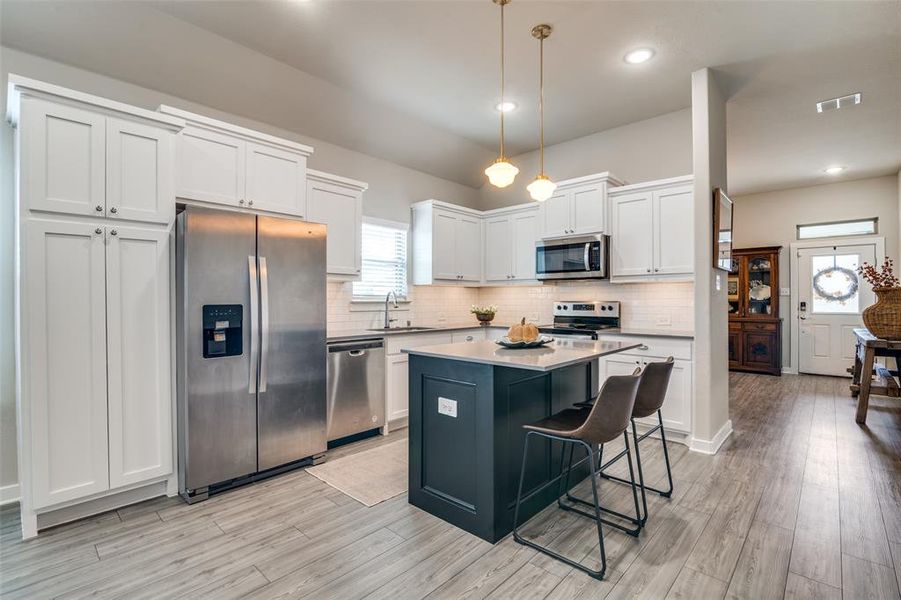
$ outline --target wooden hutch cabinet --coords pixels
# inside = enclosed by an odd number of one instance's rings
[[[781,353],[781,319],[779,315],[779,253],[781,246],[733,249],[732,268],[728,280],[729,332],[728,341],[729,369],[781,375],[782,364]]]

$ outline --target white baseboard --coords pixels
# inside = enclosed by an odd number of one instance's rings
[[[18,483],[5,486],[0,486],[0,506],[13,503],[18,502],[20,498],[20,488]]]
[[[719,449],[732,432],[732,421],[728,419],[711,440],[705,440],[697,438],[692,438],[689,447],[691,451],[712,455],[717,453]]]
[[[793,368],[794,367],[783,366],[782,369],[782,373],[785,374],[793,375],[797,375],[798,373],[797,369]]]

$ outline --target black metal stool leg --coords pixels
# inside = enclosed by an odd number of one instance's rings
[[[640,529],[644,525],[645,520],[641,515],[638,498],[638,487],[635,482],[635,476],[631,454],[629,445],[628,432],[624,431],[623,434],[630,477],[631,484],[636,517]]]
[[[636,426],[633,418],[631,422],[633,439],[635,447],[636,461],[638,471],[641,496],[642,500],[643,514],[641,517],[641,522],[643,526],[646,523],[648,518],[648,511],[644,478],[640,453],[639,443]]]
[[[597,481],[595,476],[596,466],[594,459],[594,450],[587,444],[583,443],[587,451],[589,460],[591,482],[594,505],[595,518],[597,527],[601,565],[599,579],[603,578],[606,568],[606,555],[602,529],[602,523]]]
[[[674,489],[673,484],[670,461],[666,442],[665,433],[662,420],[662,412],[658,409],[658,418],[662,443],[669,486],[669,490],[665,492],[659,491],[658,492],[661,496],[670,498]]]
[[[597,579],[603,579],[606,569],[606,558],[601,525],[596,482],[592,476],[592,482],[595,504],[595,515],[590,517],[596,520],[597,525],[601,560],[601,569],[597,571],[590,569],[575,561],[525,538],[521,536],[518,530],[519,523],[518,518],[519,508],[522,501],[522,490],[526,463],[529,438],[532,434],[574,445],[579,442],[589,450],[589,463],[594,473],[594,465],[593,454],[589,445],[579,440],[564,439],[531,431],[527,433],[524,445],[519,484],[514,508],[513,537],[516,542],[527,546],[580,570]],[[571,445],[570,463],[572,459],[572,447]],[[548,482],[544,487],[553,483]],[[568,480],[568,470],[566,476]]]

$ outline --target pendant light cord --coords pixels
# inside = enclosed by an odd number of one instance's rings
[[[543,116],[544,100],[543,84],[544,80],[543,75],[543,49],[544,37],[539,39],[540,45],[540,72],[539,83],[540,87],[539,100],[540,126],[540,175],[544,176],[544,120]]]
[[[501,34],[500,55],[501,73],[500,126],[500,159],[505,159],[505,144],[504,140],[505,134],[504,124],[505,96],[505,54],[504,50],[505,40],[505,36],[504,13],[505,3],[501,3]]]

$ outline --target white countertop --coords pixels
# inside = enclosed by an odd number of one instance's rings
[[[413,335],[429,333],[435,333],[459,331],[464,330],[487,329],[502,329],[506,331],[507,326],[494,325],[482,326],[477,323],[461,325],[448,325],[426,326],[422,329],[410,330],[405,330],[400,328],[368,330],[350,330],[329,332],[327,335],[327,342],[333,342],[348,341],[360,339],[372,339],[383,338],[387,336]]]
[[[528,349],[507,349],[491,341],[467,342],[426,346],[403,350],[404,353],[453,360],[541,371],[548,371],[589,361],[600,357],[625,351],[640,346],[639,342],[634,344],[617,342],[568,339],[562,339],[551,342],[544,347]]]

